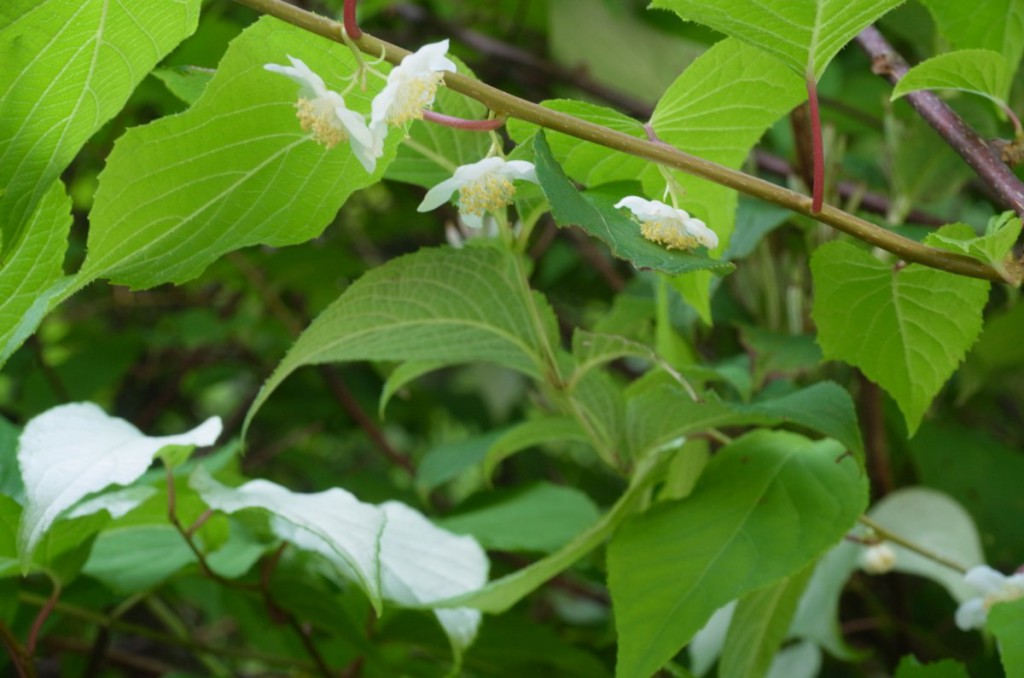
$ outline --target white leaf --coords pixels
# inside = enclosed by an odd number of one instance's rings
[[[29,421],[20,436],[18,458],[26,494],[26,504],[19,529],[18,546],[23,568],[27,566],[38,543],[60,514],[86,496],[112,485],[129,485],[147,470],[156,454],[167,445],[212,445],[220,434],[223,425],[218,417],[213,417],[191,431],[178,435],[158,437],[147,437],[125,420],[109,416],[93,403],[74,403],[53,408]]]
[[[210,507],[228,513],[254,508],[267,510],[277,518],[271,525],[278,535],[303,549],[319,552],[338,564],[345,575],[353,578],[364,589],[376,608],[380,608],[381,592],[379,570],[377,559],[385,518],[382,512],[374,506],[362,503],[351,494],[339,488],[311,494],[294,493],[280,485],[264,480],[254,480],[236,488],[230,488],[219,484],[200,466],[192,475],[190,484]]]
[[[871,518],[894,533],[953,561],[969,569],[985,563],[979,536],[972,518],[960,504],[942,492],[920,487],[913,487],[900,490],[888,495],[868,512]],[[890,544],[897,555],[894,570],[926,577],[944,586],[959,603],[977,595],[975,590],[964,582],[962,574],[895,544]]]
[[[344,490],[337,488],[314,494],[294,493],[269,481],[255,480],[237,488],[222,487],[201,468],[193,474],[190,484],[212,508],[230,513],[247,508],[262,508],[272,513],[271,529],[281,538],[298,547],[324,556],[341,576],[355,581],[364,589],[379,612],[382,598],[406,607],[429,607],[431,603],[453,597],[482,587],[487,581],[488,563],[482,547],[471,537],[454,535],[435,526],[419,512],[399,502],[387,502],[380,507],[363,503]],[[434,611],[458,655],[472,642],[480,621],[480,614],[477,610],[459,608]]]
[[[483,549],[472,537],[455,535],[435,526],[419,512],[401,503],[392,501],[381,505],[388,522],[382,540],[381,560],[382,578],[385,597],[402,605],[418,606],[457,596],[482,587],[486,583],[489,564]],[[435,609],[436,615],[457,653],[468,647],[475,637],[481,618],[481,612],[471,608]]]

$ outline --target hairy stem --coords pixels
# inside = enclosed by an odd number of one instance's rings
[[[961,275],[994,281],[1003,281],[1002,275],[992,267],[978,260],[923,245],[826,204],[817,214],[813,212],[811,198],[763,180],[686,153],[669,146],[648,141],[535,104],[463,75],[446,72],[444,81],[448,87],[484,104],[500,116],[514,117],[562,133],[655,162],[711,181],[808,216],[907,260]],[[330,19],[301,9],[281,0],[235,0],[239,3],[336,42],[344,42],[342,25]],[[352,43],[367,54],[382,55],[391,63],[399,62],[410,52],[365,33]]]

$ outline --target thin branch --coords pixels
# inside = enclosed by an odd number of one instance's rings
[[[53,588],[52,593],[45,603],[40,609],[33,621],[25,647],[25,651],[28,657],[32,657],[34,655],[37,643],[42,626],[58,602],[62,590],[62,586],[58,580],[52,579]]]
[[[892,532],[867,516],[860,516],[857,521],[871,529],[879,536],[886,540],[903,547],[937,563],[964,574],[968,571],[964,566],[941,555],[929,549]]]
[[[484,104],[500,116],[514,117],[562,133],[665,165],[776,204],[824,223],[907,260],[961,275],[994,281],[1003,281],[1002,275],[992,267],[978,260],[927,246],[904,237],[827,204],[818,214],[812,211],[811,198],[763,180],[666,146],[661,145],[535,104],[463,75],[446,72],[445,81],[448,87]],[[343,26],[335,21],[300,9],[281,0],[235,0],[239,3],[331,40],[343,43]],[[399,63],[408,51],[364,33],[354,44],[367,54],[382,55],[391,63]]]
[[[18,678],[34,678],[35,672],[31,662],[25,651],[13,633],[3,620],[0,618],[0,640],[8,654],[12,664],[17,672]]]
[[[932,126],[994,192],[999,201],[1024,218],[1024,185],[1002,161],[998,154],[941,99],[931,91],[923,90],[910,93],[905,97],[922,118]],[[874,26],[868,26],[857,36],[856,41],[872,61],[872,70],[895,85],[907,73],[908,65],[903,58]]]

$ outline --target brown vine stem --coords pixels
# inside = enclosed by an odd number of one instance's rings
[[[907,94],[905,98],[924,120],[929,123],[966,162],[1003,203],[1024,219],[1024,184],[1001,159],[996,151],[970,127],[937,95],[929,91],[918,91]],[[857,36],[856,41],[863,50],[872,60],[872,71],[888,79],[894,85],[904,76],[908,69],[907,63],[903,58],[874,26],[868,26]]]
[[[466,76],[454,73],[445,73],[445,82],[448,87],[488,106],[497,116],[512,117],[581,139],[652,161],[725,186],[805,215],[894,254],[907,261],[966,276],[993,281],[1005,281],[1000,273],[990,266],[978,260],[930,247],[906,238],[827,204],[817,213],[813,213],[811,198],[761,179],[686,153],[670,146],[658,144],[538,105]],[[335,42],[345,44],[344,26],[333,20],[302,9],[281,0],[235,0],[243,5]],[[362,31],[360,37],[351,42],[366,54],[380,56],[392,63],[399,63],[409,52]]]

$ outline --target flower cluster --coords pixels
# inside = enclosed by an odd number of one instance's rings
[[[615,208],[628,208],[640,223],[641,233],[644,238],[662,245],[669,249],[691,250],[702,244],[709,249],[717,248],[719,242],[716,234],[699,219],[693,218],[685,211],[655,200],[649,200],[636,196],[628,196],[616,203]]]
[[[322,78],[299,59],[287,56],[292,65],[266,64],[264,69],[289,77],[300,86],[299,98],[296,104],[297,116],[303,129],[311,133],[312,139],[329,149],[348,140],[354,154],[367,172],[373,172],[378,158],[382,156],[388,125],[399,125],[423,117],[423,110],[432,105],[444,71],[456,71],[455,64],[445,56],[448,49],[448,40],[440,42],[426,45],[416,52],[407,56],[389,73],[385,87],[373,100],[369,125],[363,115],[348,108],[342,94],[328,89]]]
[[[981,595],[967,601],[960,605],[955,614],[955,624],[963,631],[985,626],[990,608],[997,603],[1013,601],[1024,597],[1024,574],[1018,573],[1008,577],[988,566],[982,565],[970,569],[965,576],[965,582],[979,591]]]
[[[373,172],[378,158],[382,156],[389,125],[403,125],[424,117],[424,111],[433,104],[445,72],[456,72],[456,66],[447,56],[449,42],[445,41],[426,45],[408,56],[388,74],[385,86],[372,100],[369,124],[364,115],[350,110],[346,105],[343,94],[328,89],[322,79],[299,59],[289,56],[291,66],[266,64],[266,70],[287,76],[301,86],[296,112],[302,128],[311,133],[311,138],[329,149],[347,140],[354,154],[367,172]],[[430,189],[418,209],[422,211],[432,210],[446,202],[457,192],[462,224],[480,230],[489,214],[494,215],[511,203],[515,194],[514,179],[538,183],[534,165],[529,162],[491,156],[474,163],[458,167],[451,177]],[[628,207],[639,222],[642,236],[671,249],[689,250],[701,246],[713,249],[718,246],[718,236],[700,220],[661,202],[630,196],[618,201],[616,208]]]

